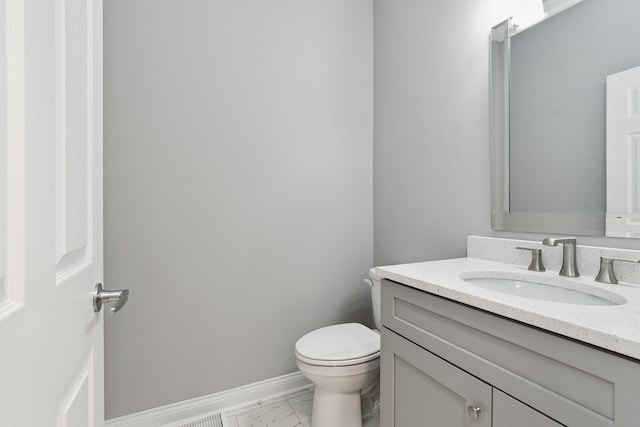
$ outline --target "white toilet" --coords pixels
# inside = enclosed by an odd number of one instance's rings
[[[312,427],[362,427],[361,396],[376,387],[379,381],[380,349],[380,336],[378,332],[358,323],[347,323],[320,328],[305,335],[297,341],[295,347],[296,363],[301,372],[315,384],[315,388],[312,415]],[[380,279],[371,268],[369,278],[365,280],[371,288],[375,328],[380,329]]]

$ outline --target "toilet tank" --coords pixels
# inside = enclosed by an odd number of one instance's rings
[[[381,277],[375,272],[375,268],[371,268],[369,271],[369,279],[365,279],[365,282],[370,286],[371,290],[374,323],[377,330],[381,330],[382,327],[381,322]]]

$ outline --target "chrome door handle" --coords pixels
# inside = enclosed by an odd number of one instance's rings
[[[93,297],[93,301],[94,311],[99,312],[102,308],[103,304],[110,302],[117,301],[117,303],[109,310],[113,313],[117,312],[124,307],[128,300],[129,290],[108,291],[103,289],[102,284],[98,283],[94,288]]]

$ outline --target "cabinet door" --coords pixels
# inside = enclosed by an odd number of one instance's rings
[[[381,425],[397,427],[490,427],[492,418],[491,410],[492,388],[488,385],[411,342],[384,328],[382,334],[381,379],[382,406]],[[476,416],[470,415],[469,407],[478,409]]]
[[[511,427],[515,426],[522,427],[562,427],[563,425],[509,396],[497,389],[493,389],[493,427]]]

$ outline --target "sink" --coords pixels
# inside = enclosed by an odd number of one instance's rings
[[[601,288],[572,280],[568,280],[557,276],[540,275],[540,276],[524,273],[500,271],[476,271],[460,273],[459,277],[469,284],[493,291],[525,298],[569,304],[606,306],[626,304],[626,299],[617,294]]]

